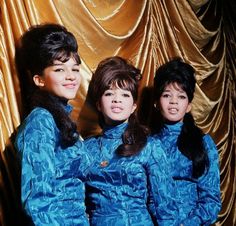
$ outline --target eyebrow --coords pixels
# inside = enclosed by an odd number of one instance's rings
[[[183,90],[179,89],[174,89],[177,91],[181,93],[187,93]],[[171,90],[170,89],[166,89],[162,92],[171,92]]]
[[[61,62],[63,63],[53,63],[52,66],[58,66],[65,65],[65,63]],[[76,63],[71,66],[80,66],[80,64]]]

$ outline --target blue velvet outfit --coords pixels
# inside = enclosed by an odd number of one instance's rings
[[[39,226],[48,225],[56,226],[60,225],[73,226],[89,226],[85,211],[85,190],[83,181],[85,178],[91,160],[86,152],[86,148],[80,140],[73,146],[63,149],[61,148],[59,138],[59,131],[51,114],[45,109],[37,107],[27,117],[20,127],[16,138],[15,145],[20,154],[22,167],[21,184],[21,197],[23,205],[27,213],[32,219],[34,224]],[[65,107],[68,113],[73,109],[69,105]]]
[[[182,219],[181,223],[185,226],[209,225],[217,220],[217,216],[221,208],[220,189],[220,178],[219,167],[218,152],[212,139],[208,134],[203,137],[205,147],[207,151],[209,159],[209,170],[204,173],[200,178],[196,179],[192,178],[192,162],[179,151],[177,147],[177,140],[182,128],[183,123],[180,122],[173,125],[165,125],[165,126],[157,137],[161,140],[171,166],[172,177],[173,177],[176,183],[176,188],[179,192],[179,207],[181,211],[181,215]]]
[[[139,154],[129,157],[120,157],[115,152],[117,148],[122,142],[122,135],[128,123],[124,123],[115,127],[105,128],[102,136],[93,137],[85,140],[85,144],[93,157],[93,166],[88,175],[88,179],[86,183],[86,201],[88,213],[90,217],[90,225],[95,226],[150,226],[154,225],[147,207],[149,196],[148,189],[152,194],[150,195],[154,204],[155,214],[159,225],[176,225],[178,212],[176,208],[174,194],[170,193],[173,189],[173,182],[167,168],[166,157],[159,141],[155,139],[150,138],[147,144]]]

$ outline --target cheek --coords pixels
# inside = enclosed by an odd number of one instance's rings
[[[96,107],[97,105],[97,109],[101,112],[104,112],[109,109],[110,103],[109,99],[105,98],[102,98],[98,103],[97,101]]]
[[[160,107],[160,108],[166,104],[164,103],[168,102],[164,100],[166,99],[161,98],[160,99],[159,103],[157,103],[158,107]]]
[[[82,80],[82,77],[79,75],[77,78],[78,83],[80,84]]]
[[[51,77],[49,78],[48,78],[46,82],[48,82],[46,83],[51,85],[51,86],[55,85],[56,86],[60,84],[61,83],[61,79],[58,77]]]
[[[166,103],[165,101],[161,100],[157,106],[157,108],[161,110],[165,109],[167,104]]]
[[[191,107],[192,109],[190,102],[187,106],[187,108],[186,112],[189,113],[191,111]]]
[[[131,114],[136,110],[137,106],[137,104],[133,103],[131,109]]]

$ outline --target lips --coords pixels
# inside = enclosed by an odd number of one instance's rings
[[[123,112],[123,108],[119,106],[112,106],[111,108],[112,112],[117,113],[121,112],[122,110]]]
[[[176,108],[168,108],[169,113],[173,114],[178,113],[178,109]]]
[[[70,89],[74,89],[77,85],[76,83],[70,83],[62,85],[66,88]]]

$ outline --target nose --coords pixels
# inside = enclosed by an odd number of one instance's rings
[[[115,103],[120,103],[121,101],[118,95],[116,94],[114,94],[112,102]]]
[[[178,103],[177,98],[178,97],[173,97],[175,96],[171,97],[170,102],[172,104],[177,104]]]
[[[74,75],[73,71],[68,70],[66,73],[66,79],[69,80],[75,80],[76,78],[75,73]]]

